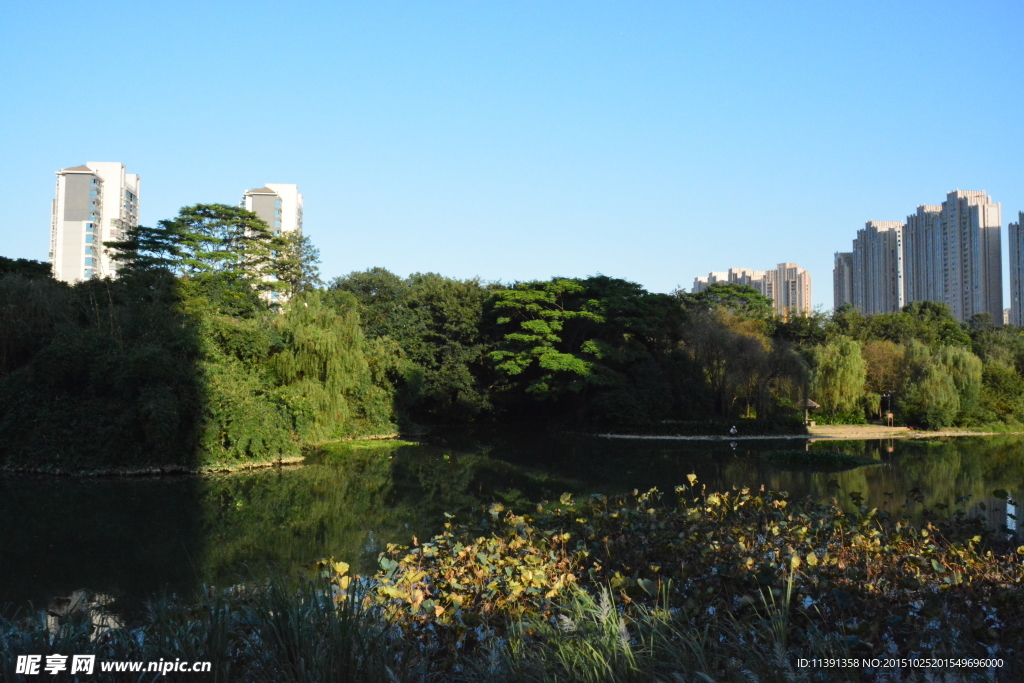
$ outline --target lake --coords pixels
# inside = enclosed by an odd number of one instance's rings
[[[415,445],[391,442],[348,443],[299,467],[203,477],[68,478],[0,475],[0,607],[45,607],[51,599],[87,589],[112,599],[114,611],[136,616],[149,596],[165,593],[192,597],[203,585],[227,586],[269,572],[271,567],[292,568],[328,556],[347,561],[362,572],[372,571],[386,543],[409,544],[414,536],[424,540],[440,530],[446,512],[470,524],[484,518],[480,507],[496,501],[523,512],[537,500],[556,499],[561,494],[619,493],[656,487],[669,492],[693,472],[710,491],[734,487],[767,488],[852,505],[850,495],[860,493],[868,506],[918,516],[923,505],[951,515],[957,509],[987,518],[990,527],[1018,535],[1013,502],[1024,495],[1024,437],[1009,436],[924,440],[866,441],[744,440],[738,441],[624,440],[546,432],[459,429],[433,431]],[[838,472],[818,471],[780,463],[764,454],[781,449],[839,452],[873,459],[876,464]]]

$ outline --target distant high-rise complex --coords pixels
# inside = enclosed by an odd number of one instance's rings
[[[834,298],[834,308],[838,309],[847,304],[853,304],[853,252],[836,252],[834,258],[833,286]]]
[[[731,268],[725,272],[710,272],[707,277],[700,276],[695,278],[692,293],[702,292],[714,283],[730,283],[751,286],[761,294],[772,300],[775,312],[784,317],[794,314],[806,314],[811,312],[811,276],[806,270],[790,263],[780,263],[774,270],[760,271],[742,268]]]
[[[62,169],[57,172],[56,195],[52,205],[51,218],[50,260],[55,278],[70,283],[94,277],[116,276],[116,264],[103,246],[104,242],[124,239],[126,231],[138,225],[140,179],[136,174],[127,174],[124,165],[118,162],[88,162],[84,165]]]
[[[278,234],[296,231],[302,234],[303,212],[303,197],[295,184],[266,184],[264,187],[246,191],[243,196],[242,207],[255,213],[268,224],[274,234]]]
[[[1018,216],[1018,222],[1009,224],[1008,234],[1009,246],[1010,303],[1008,323],[1019,326],[1024,325],[1024,212],[1020,212]]]
[[[743,268],[731,268],[725,272],[710,272],[707,277],[699,276],[695,278],[692,291],[695,293],[703,291],[712,284],[719,283],[730,283],[751,286],[764,296],[765,292],[765,271],[759,271]]]
[[[765,295],[773,300],[775,311],[784,318],[791,314],[808,314],[812,311],[811,288],[811,276],[805,269],[791,263],[779,263],[776,269],[767,271],[765,275],[766,286]]]
[[[887,221],[868,221],[863,229],[859,230],[853,243],[852,260],[852,304],[864,314],[897,312],[902,308],[904,296],[903,287],[903,223]]]
[[[895,222],[869,222],[853,242],[852,261],[852,304],[866,314],[900,311],[904,304],[924,300],[946,303],[957,320],[965,321],[978,314],[989,314],[996,325],[1002,321],[1002,302],[1000,208],[984,191],[958,191],[949,192],[943,205],[923,205],[902,224]],[[837,259],[834,274],[834,283],[842,281],[841,268],[846,267]],[[837,308],[842,303],[837,283],[835,300]]]

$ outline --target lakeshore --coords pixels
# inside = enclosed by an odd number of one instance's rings
[[[715,435],[647,435],[603,433],[596,436],[606,439],[692,441],[745,441],[774,439],[817,441],[826,440],[921,439],[1020,435],[1024,432],[989,431],[965,429],[950,429],[932,430],[914,429],[907,427],[889,427],[877,425],[821,425],[808,427],[807,434]]]

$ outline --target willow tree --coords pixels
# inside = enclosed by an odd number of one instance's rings
[[[847,337],[839,336],[827,344],[816,347],[813,352],[814,368],[812,375],[811,394],[812,398],[821,405],[825,413],[836,415],[852,415],[858,411],[865,393],[865,386],[867,365],[862,355],[860,342]]]
[[[934,354],[936,359],[943,367],[956,388],[959,400],[959,413],[956,421],[963,423],[970,422],[979,409],[983,374],[983,362],[968,349],[956,346],[942,346]]]
[[[302,441],[318,441],[390,429],[391,408],[389,391],[374,383],[367,352],[368,348],[361,327],[354,297],[347,293],[314,291],[301,293],[290,301],[284,313],[271,321],[282,339],[282,348],[270,358],[269,364],[278,386],[273,394],[288,405],[293,416],[295,430]]]
[[[901,412],[908,424],[933,429],[937,429],[954,424],[961,405],[959,391],[951,373],[940,359],[946,352],[941,350],[935,355],[927,346],[915,340],[907,345],[905,357],[900,406]]]

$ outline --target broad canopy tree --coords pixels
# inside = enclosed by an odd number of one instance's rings
[[[243,282],[260,292],[281,292],[289,296],[312,289],[320,283],[318,269],[319,253],[309,240],[298,233],[275,236],[265,222],[254,213],[243,208],[219,204],[199,204],[182,208],[177,217],[159,221],[157,227],[138,226],[128,231],[125,240],[104,243],[112,252],[112,258],[121,264],[120,271],[134,272],[161,268],[177,275],[195,278],[211,278],[232,282]]]

